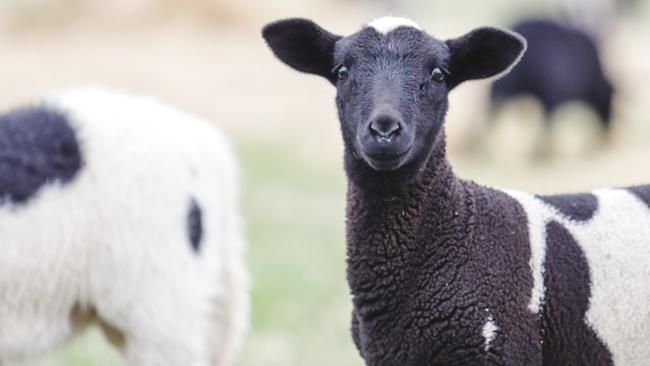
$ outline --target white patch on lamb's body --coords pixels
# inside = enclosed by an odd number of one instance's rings
[[[546,234],[545,227],[551,212],[545,205],[540,205],[540,200],[528,193],[512,191],[505,192],[521,203],[528,218],[528,226],[531,254],[529,261],[529,265],[533,278],[533,286],[528,308],[531,313],[538,314],[544,299],[545,290],[544,281],[546,246]]]
[[[202,365],[227,364],[238,347],[248,320],[247,278],[242,259],[244,249],[237,204],[237,169],[227,141],[214,127],[203,121],[146,98],[126,96],[97,90],[84,90],[46,99],[45,103],[67,112],[80,144],[83,166],[73,181],[65,186],[45,186],[24,206],[0,207],[0,225],[3,253],[0,257],[0,363],[45,351],[62,343],[77,330],[72,319],[75,312],[95,311],[100,319],[120,331],[127,341],[125,351],[128,365]],[[186,226],[190,197],[194,197],[201,207],[204,227],[200,254],[192,253]]]
[[[615,364],[637,366],[646,365],[650,355],[650,231],[650,208],[631,192],[623,189],[603,189],[592,192],[598,199],[598,208],[593,217],[586,221],[574,221],[563,215],[551,206],[529,194],[513,192],[506,192],[521,203],[528,216],[531,239],[532,263],[543,263],[535,253],[540,252],[540,244],[544,247],[541,252],[545,252],[546,243],[539,234],[549,222],[556,221],[566,228],[581,248],[589,265],[591,284],[591,295],[585,321],[597,334],[611,352]],[[538,279],[543,277],[543,267],[533,266],[534,286],[529,308],[531,311],[539,308],[540,300]]]
[[[400,27],[411,27],[422,31],[422,27],[410,19],[399,17],[386,16],[374,20],[367,24],[367,26],[375,29],[379,33],[385,35],[394,30]]]
[[[489,315],[482,329],[482,334],[485,340],[484,348],[486,352],[490,349],[492,343],[496,336],[496,332],[499,328],[495,323],[491,315]]]

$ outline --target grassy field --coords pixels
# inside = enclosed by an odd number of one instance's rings
[[[341,160],[342,152],[331,87],[326,81],[294,73],[273,59],[258,35],[264,21],[290,15],[311,16],[334,30],[351,33],[363,22],[388,11],[383,5],[362,2],[313,0],[295,6],[289,1],[273,2],[270,10],[247,13],[248,7],[230,9],[239,17],[215,25],[181,19],[152,18],[142,22],[132,21],[116,26],[117,18],[86,18],[31,27],[22,22],[0,33],[0,79],[5,87],[0,90],[1,109],[27,101],[42,92],[77,85],[96,84],[156,96],[183,109],[213,120],[232,137],[243,171],[243,206],[249,243],[249,264],[253,277],[252,328],[238,364],[244,366],[362,366],[348,332],[351,305],[345,280],[344,212],[345,182]],[[559,142],[551,159],[533,164],[527,155],[539,124],[524,117],[536,114],[535,107],[512,107],[504,112],[497,127],[487,136],[480,136],[486,146],[476,147],[468,136],[484,122],[486,83],[463,86],[452,95],[448,131],[452,162],[458,174],[490,185],[543,193],[573,191],[602,186],[617,186],[650,181],[650,133],[650,71],[645,62],[650,55],[648,6],[618,28],[605,48],[606,64],[619,84],[615,133],[605,149],[593,148],[593,124],[588,113],[578,107],[569,107],[559,113],[553,132]],[[505,24],[534,1],[472,2],[472,15],[462,12],[471,3],[465,0],[450,3],[404,2],[393,12],[412,16],[437,34],[450,37],[479,24]],[[109,348],[97,331],[93,329],[52,355],[15,366],[68,366],[121,365],[119,355]],[[551,6],[546,3],[539,11],[548,12]]]

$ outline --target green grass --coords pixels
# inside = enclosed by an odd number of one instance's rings
[[[345,184],[341,169],[325,168],[301,159],[289,141],[271,141],[252,141],[243,144],[240,154],[245,166],[244,180],[247,194],[244,199],[244,210],[248,223],[250,247],[250,264],[253,275],[253,319],[254,328],[243,356],[242,365],[361,365],[351,343],[348,328],[350,303],[345,282],[344,210]]]

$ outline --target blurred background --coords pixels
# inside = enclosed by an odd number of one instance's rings
[[[596,43],[604,74],[615,89],[608,129],[603,129],[597,110],[572,98],[546,112],[539,100],[527,96],[509,98],[498,106],[490,104],[490,82],[465,83],[452,93],[447,126],[450,157],[458,175],[493,186],[544,193],[576,191],[604,186],[620,186],[650,181],[650,41],[650,2],[639,0],[495,0],[491,1],[369,0],[101,0],[0,0],[0,110],[35,100],[41,94],[76,86],[98,85],[151,96],[217,123],[232,138],[241,163],[243,174],[243,204],[249,242],[249,262],[253,279],[252,327],[238,365],[362,366],[348,332],[351,305],[345,280],[344,204],[346,183],[342,167],[342,150],[334,104],[334,89],[325,80],[296,73],[274,59],[260,37],[260,28],[268,21],[291,16],[310,17],[334,33],[350,34],[374,18],[388,14],[410,17],[438,38],[456,37],[481,24],[508,27],[526,18],[545,18],[584,32]],[[20,365],[121,365],[120,358],[94,329],[52,355]]]

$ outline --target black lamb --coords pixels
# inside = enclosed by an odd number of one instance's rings
[[[430,36],[411,20],[388,17],[375,20],[348,37],[336,36],[307,19],[286,19],[266,25],[262,36],[279,59],[295,69],[324,77],[337,87],[336,99],[345,150],[345,169],[349,179],[347,210],[348,280],[353,300],[352,337],[368,366],[531,365],[646,365],[650,357],[650,265],[650,187],[607,189],[575,195],[541,196],[489,188],[457,178],[447,161],[443,123],[448,104],[448,92],[464,81],[494,76],[510,69],[525,51],[525,39],[514,33],[493,28],[480,28],[458,38],[442,41]]]

